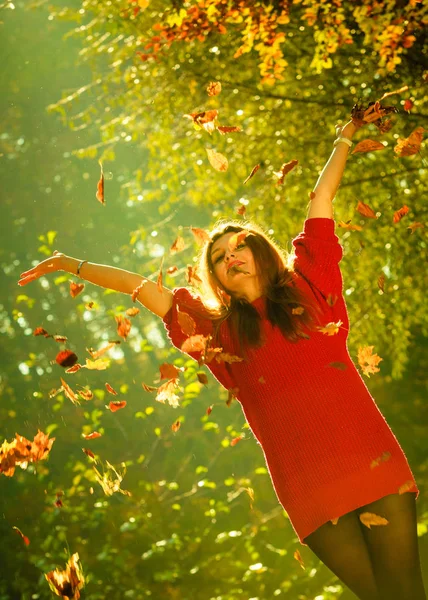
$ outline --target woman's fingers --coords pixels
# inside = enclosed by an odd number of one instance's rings
[[[34,274],[26,276],[25,277],[21,276],[21,278],[18,282],[18,285],[22,286],[25,285],[30,282],[39,277],[39,275],[35,273]]]

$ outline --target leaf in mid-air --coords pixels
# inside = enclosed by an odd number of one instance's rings
[[[373,140],[369,139],[365,139],[358,143],[350,154],[371,152],[385,149],[386,147],[380,142]]]
[[[394,224],[399,222],[409,211],[409,207],[405,205],[402,207],[394,212],[393,221]]]
[[[359,201],[357,205],[356,210],[362,215],[366,217],[371,218],[377,219],[376,213],[371,209],[369,205],[366,204],[361,201]]]
[[[208,157],[209,162],[214,169],[220,172],[225,172],[228,168],[228,161],[226,157],[222,154],[212,149],[207,148],[206,150]]]

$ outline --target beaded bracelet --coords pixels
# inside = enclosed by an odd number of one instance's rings
[[[338,137],[335,141],[334,140],[333,147],[336,147],[339,142],[343,142],[347,144],[350,148],[353,144],[353,142],[349,139],[345,137]]]
[[[79,277],[80,275],[80,270],[84,263],[89,262],[86,260],[81,261],[78,265],[77,269],[77,273],[76,273]]]

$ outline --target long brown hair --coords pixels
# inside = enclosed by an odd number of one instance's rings
[[[237,298],[227,292],[214,274],[214,268],[211,258],[211,249],[215,241],[227,233],[245,231],[253,235],[246,235],[245,242],[252,252],[260,284],[267,301],[267,317],[273,326],[276,325],[287,339],[294,343],[309,337],[304,328],[312,330],[319,321],[316,317],[318,306],[295,286],[296,273],[293,268],[294,255],[283,250],[262,227],[252,222],[235,219],[220,219],[214,226],[209,238],[201,249],[197,258],[197,272],[202,282],[200,286],[201,296],[205,306],[209,309],[215,324],[214,343],[218,334],[220,323],[229,318],[237,338],[241,356],[246,357],[246,347],[260,347],[264,344],[260,324],[261,318],[256,308],[246,300]]]

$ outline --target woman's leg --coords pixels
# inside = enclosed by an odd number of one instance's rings
[[[389,495],[358,509],[358,515],[362,512],[371,512],[387,519],[390,524],[383,526],[373,526],[369,528],[363,525],[363,533],[370,553],[381,600],[394,598],[396,600],[426,600],[421,570],[417,533],[417,522],[415,494],[410,491],[400,495],[396,494]]]
[[[379,600],[376,582],[367,546],[362,531],[362,526],[355,510],[339,518],[336,526],[329,522],[325,523],[314,532],[305,538],[304,541],[320,560],[361,600]]]

